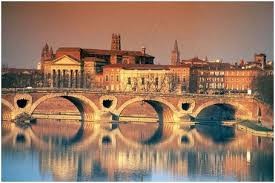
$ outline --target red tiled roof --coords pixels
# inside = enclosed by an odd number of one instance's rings
[[[202,60],[197,57],[192,58],[187,60],[182,60],[182,62],[198,62],[209,63],[206,61]]]
[[[127,70],[147,70],[149,69],[154,70],[169,70],[169,65],[161,65],[145,64],[112,64],[104,66],[104,68],[121,68]]]
[[[187,64],[183,63],[179,65],[169,65],[170,68],[190,68],[191,67],[190,64]]]
[[[102,61],[106,62],[106,60],[95,57],[84,57],[83,60],[86,61],[97,61],[104,62]]]
[[[154,57],[148,54],[142,55],[144,54],[140,51],[135,51],[119,50],[111,50],[95,49],[83,49],[90,54],[108,55],[116,54],[119,55],[128,56],[126,55],[133,56],[139,56],[152,57]]]
[[[82,49],[78,47],[61,47],[56,50],[58,51],[79,51]]]

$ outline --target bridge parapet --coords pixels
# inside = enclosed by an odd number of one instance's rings
[[[71,101],[83,114],[83,119],[89,120],[102,120],[100,119],[112,120],[112,115],[119,116],[122,110],[132,103],[140,101],[146,101],[150,104],[153,105],[156,110],[168,109],[169,113],[164,113],[166,117],[172,114],[171,120],[176,121],[183,119],[195,117],[205,108],[211,105],[220,104],[227,104],[231,105],[237,109],[243,111],[243,118],[256,120],[259,108],[265,111],[268,110],[268,115],[273,116],[273,112],[263,103],[257,100],[254,96],[246,95],[216,95],[194,94],[186,93],[180,95],[176,93],[147,93],[125,92],[112,92],[104,90],[76,89],[68,89],[64,88],[60,89],[54,88],[35,88],[31,89],[2,89],[2,104],[6,106],[11,111],[11,115],[5,114],[5,119],[12,115],[12,119],[18,114],[22,112],[27,112],[31,114],[40,103],[45,101],[48,99],[56,97],[62,97]],[[30,102],[23,108],[19,108],[17,105],[17,101],[22,98],[26,99]],[[104,106],[103,103],[108,100],[112,103]],[[271,120],[273,117],[269,117],[265,119]]]
[[[128,92],[130,91],[121,92],[111,91],[105,90],[76,88],[34,88],[30,89],[22,88],[3,88],[2,90],[2,94],[23,93],[85,93],[92,94],[113,95],[117,95],[144,96],[154,96],[165,97],[169,96],[182,97],[196,97],[217,98],[215,97],[222,98],[238,98],[242,97],[251,99],[252,98],[257,98],[253,95],[243,94],[227,94],[223,95],[215,94],[203,94],[189,93],[179,94],[175,92],[170,93],[152,92]]]

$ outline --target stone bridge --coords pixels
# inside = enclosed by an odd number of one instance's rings
[[[191,119],[200,117],[202,113],[210,107],[216,106],[223,109],[226,111],[232,111],[234,119],[241,119],[258,120],[260,116],[262,121],[272,124],[273,122],[273,109],[264,103],[248,95],[209,95],[187,94],[182,95],[172,94],[146,93],[121,93],[102,91],[81,90],[63,89],[24,89],[2,89],[2,120],[12,120],[19,114],[24,112],[32,115],[37,107],[42,103],[52,98],[62,97],[68,100],[76,106],[81,115],[81,119],[86,122],[93,121],[105,121],[118,120],[123,110],[135,102],[145,102],[151,105],[157,113],[160,122],[176,122],[187,121]]]

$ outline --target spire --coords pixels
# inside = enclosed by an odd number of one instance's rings
[[[173,51],[179,52],[178,48],[178,44],[176,39],[174,43],[174,47]]]
[[[174,47],[171,54],[171,65],[176,65],[180,64],[180,52],[179,52],[177,40],[175,40],[174,45]]]
[[[49,52],[50,58],[53,58],[53,51],[52,47],[50,47],[50,51]]]
[[[45,51],[48,52],[49,51],[49,47],[47,43],[45,45]]]
[[[49,45],[46,43],[42,50],[41,55],[41,60],[49,60],[53,58],[53,50],[51,46],[49,49]]]

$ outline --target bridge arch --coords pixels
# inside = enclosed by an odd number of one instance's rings
[[[34,102],[30,109],[29,114],[32,114],[37,107],[43,102],[49,99],[54,98],[61,97],[66,99],[73,103],[77,108],[79,111],[81,115],[81,119],[85,121],[90,121],[97,120],[98,118],[97,113],[98,115],[99,110],[95,103],[91,101],[91,100],[84,96],[75,94],[68,94],[61,93],[57,94],[52,94],[46,95],[40,98]]]
[[[235,118],[239,118],[248,119],[252,118],[252,112],[247,109],[246,107],[241,104],[237,102],[230,102],[224,101],[226,102],[220,101],[209,101],[205,103],[204,103],[197,108],[193,114],[193,117],[197,118],[200,113],[207,108],[213,106],[217,105],[226,106],[230,109],[234,110],[234,112]]]
[[[159,118],[159,122],[174,122],[174,114],[178,112],[175,106],[173,105],[169,102],[163,99],[159,98],[148,98],[140,97],[136,97],[127,101],[120,106],[116,111],[117,116],[119,117],[124,109],[131,104],[135,103],[136,102],[145,102],[149,104],[154,108],[157,113]]]
[[[6,108],[6,110],[3,110],[3,109],[2,107],[3,112],[2,113],[2,119],[5,120],[9,120],[13,118],[13,113],[15,109],[13,105],[8,101],[2,98],[1,100],[1,104],[3,104]]]

